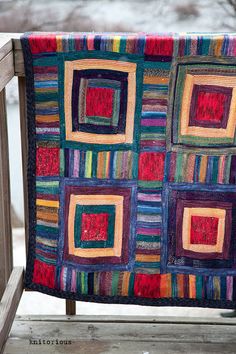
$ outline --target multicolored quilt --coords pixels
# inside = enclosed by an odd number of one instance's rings
[[[236,308],[236,140],[235,136],[236,114],[236,35],[220,35],[194,34],[188,35],[136,34],[30,33],[22,37],[27,87],[29,148],[28,168],[30,225],[29,249],[25,282],[26,287],[49,294],[69,299],[100,302],[150,305],[191,306]]]

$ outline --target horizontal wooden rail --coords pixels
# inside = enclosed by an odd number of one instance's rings
[[[20,39],[20,34],[10,33],[2,34],[1,32],[0,37],[0,92],[14,76],[24,76],[24,65],[22,49]]]
[[[10,80],[14,77],[15,73],[14,63],[13,42],[11,39],[12,38],[10,34],[1,34],[0,37],[0,91],[2,91]]]
[[[138,323],[142,324],[147,323],[152,324],[150,323],[167,324],[196,324],[219,325],[223,325],[234,326],[236,329],[236,318],[210,317],[192,317],[170,316],[164,316],[138,315],[78,315],[74,316],[58,315],[18,315],[15,319],[19,321],[23,320],[41,322],[62,322],[67,321],[71,323],[76,322],[113,323]]]

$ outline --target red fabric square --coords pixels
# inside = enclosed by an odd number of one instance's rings
[[[215,245],[216,245],[217,242],[218,226],[219,219],[215,217],[196,216],[192,216],[191,219],[190,240],[191,244]]]
[[[37,147],[36,158],[36,175],[39,176],[57,176],[59,175],[60,167],[60,149],[58,148]]]
[[[57,50],[57,48],[56,35],[51,35],[43,36],[41,40],[39,36],[31,35],[33,36],[29,36],[29,42],[32,53],[33,54],[35,54],[45,52],[56,52]]]
[[[147,36],[146,40],[145,49],[145,53],[146,55],[159,56],[172,56],[173,52],[173,38],[171,37],[165,37],[161,36],[152,35],[148,36]]]
[[[41,285],[46,286],[50,288],[54,288],[55,286],[55,266],[44,263],[36,259],[34,262],[33,282]]]
[[[223,118],[225,106],[225,102],[227,101],[227,95],[223,93],[209,92],[204,92],[204,91],[198,93],[197,101],[196,106],[195,120],[200,121],[208,121],[213,123],[216,122],[220,122]]]
[[[113,98],[114,90],[109,88],[98,88],[88,87],[86,91],[86,116],[97,116],[102,117],[111,118],[113,114]]]
[[[150,181],[162,181],[164,176],[165,153],[161,152],[141,152],[139,158],[139,171],[138,176],[139,180]]]
[[[108,222],[109,214],[107,213],[94,214],[90,213],[89,214],[85,213],[82,213],[81,237],[81,241],[106,241],[108,237]]]
[[[154,298],[159,298],[160,296],[160,274],[137,274],[135,275],[134,288],[134,295],[139,297]]]

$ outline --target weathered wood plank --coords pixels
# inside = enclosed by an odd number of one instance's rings
[[[14,77],[14,59],[13,52],[11,51],[4,57],[0,60],[0,91],[5,88],[5,87],[10,80]]]
[[[13,44],[14,50],[22,50],[22,48],[20,38],[22,34],[23,33],[19,33],[17,34],[12,34],[11,38],[13,39]]]
[[[20,115],[21,137],[22,164],[23,183],[24,201],[24,213],[25,233],[25,237],[26,257],[28,253],[28,246],[29,228],[28,217],[29,213],[28,206],[28,195],[27,174],[28,152],[28,138],[27,129],[26,94],[26,82],[24,77],[19,77],[18,79],[19,99]]]
[[[17,316],[15,321],[30,321],[57,322],[75,322],[114,323],[145,323],[150,324],[155,323],[162,324],[162,323],[166,324],[170,323],[175,324],[192,324],[227,325],[231,325],[236,327],[236,318],[206,317],[181,317],[173,316],[169,317],[165,316],[154,317],[148,316],[118,316],[90,315],[77,315],[72,317],[64,315],[32,315],[28,316],[24,315],[25,316]]]
[[[19,33],[0,33],[0,62],[10,53],[12,53],[12,57],[14,60],[14,72],[16,76],[23,76],[25,75],[24,70],[24,65],[22,49],[20,39],[21,34]],[[0,70],[0,79],[2,74]],[[2,63],[1,69],[3,68],[3,64]],[[5,71],[7,70],[5,67]]]
[[[14,55],[15,71],[15,75],[21,77],[25,76],[24,62],[22,49],[14,49]],[[20,44],[20,41],[19,42]]]
[[[11,216],[10,207],[11,203],[10,196],[10,184],[9,161],[8,141],[7,124],[6,101],[5,89],[0,92],[0,298],[1,298],[10,275],[13,267],[12,242]]]
[[[16,37],[12,37],[13,39],[14,56],[15,70],[15,75],[18,76],[25,76],[25,72],[23,55],[21,43],[19,37],[20,37],[20,33],[19,35],[16,39]]]
[[[0,303],[0,352],[1,352],[10,331],[15,315],[18,306],[23,290],[23,267],[17,267],[13,269],[4,293],[2,299]]]
[[[1,33],[0,36],[0,61],[10,52],[13,50],[12,34],[6,33]]]
[[[0,92],[12,78],[14,75],[14,60],[13,47],[13,43],[12,39],[14,35],[15,34],[1,33],[0,36]],[[15,35],[16,39],[17,35]]]
[[[73,320],[74,318],[79,319],[78,315],[70,319],[65,316],[53,316],[54,319],[59,318],[59,322],[48,316],[41,317],[41,322],[35,319],[40,316],[32,316],[35,320],[30,320],[25,317],[17,318],[13,325],[11,333],[5,348],[4,354],[25,353],[78,353],[94,354],[99,353],[162,353],[170,353],[174,354],[181,353],[235,353],[236,341],[236,326],[234,325],[187,323],[167,323],[139,322],[141,323],[127,322],[133,320],[133,317],[129,317],[126,322],[121,323],[113,322],[104,322],[101,317],[100,322],[88,321]],[[61,341],[68,343],[63,345],[55,341]],[[111,321],[112,317],[106,319]],[[98,320],[98,315],[94,320]],[[165,321],[159,319],[156,321]],[[62,321],[63,318],[67,320]]]
[[[76,314],[76,301],[70,300],[66,300],[66,315],[72,316]]]
[[[188,343],[176,343],[158,342],[158,332],[157,335],[156,342],[132,341],[118,341],[113,342],[109,341],[74,341],[70,344],[61,345],[59,344],[31,344],[30,339],[20,339],[16,338],[14,339],[10,338],[7,343],[4,354],[62,354],[60,353],[69,354],[144,354],[200,354],[235,354],[235,344]]]
[[[74,341],[83,340],[126,341],[133,341],[138,340],[142,341],[155,342],[158,335],[158,341],[161,342],[193,343],[191,342],[204,343],[236,343],[236,326],[199,324],[183,324],[161,323],[112,323],[76,322],[64,321],[66,322],[26,321],[15,321],[11,332],[10,337],[25,338],[26,334],[31,338],[54,338],[56,333],[57,338],[69,339]]]

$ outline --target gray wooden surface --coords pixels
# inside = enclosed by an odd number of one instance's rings
[[[10,182],[8,150],[8,144],[7,121],[6,104],[5,89],[2,89],[2,92],[0,89],[0,298],[1,298],[10,275],[13,267],[12,242],[11,218],[10,207],[11,204],[10,199]]]
[[[24,213],[25,235],[26,258],[27,258],[28,252],[29,227],[29,223],[28,222],[29,218],[28,199],[27,173],[28,155],[28,145],[27,122],[27,118],[26,95],[26,82],[25,77],[19,77],[18,80],[19,102],[20,119],[21,141],[22,163],[23,188],[24,198]]]
[[[13,45],[9,34],[1,34],[0,37],[0,91],[3,90],[7,83],[13,78],[14,74],[14,64]]]
[[[10,185],[9,162],[8,143],[7,120],[6,100],[5,93],[5,87],[9,81],[13,78],[15,69],[14,68],[13,43],[11,35],[6,33],[7,34],[0,34],[0,298],[1,298],[13,267],[12,244],[11,216],[10,209]]]
[[[190,319],[158,318],[154,319],[133,317],[126,318],[122,317],[81,317],[51,316],[45,317],[33,316],[31,317],[18,317],[14,322],[11,333],[5,348],[4,354],[43,353],[98,354],[106,353],[128,354],[133,353],[148,354],[161,353],[159,354],[171,353],[175,354],[182,353],[236,353],[236,324],[234,319],[227,319],[223,320],[217,319]],[[57,340],[63,341],[63,344],[57,343]]]
[[[14,319],[18,306],[23,290],[23,267],[17,267],[13,269],[6,288],[1,300],[0,305],[0,353],[7,338],[11,328],[12,323]]]

